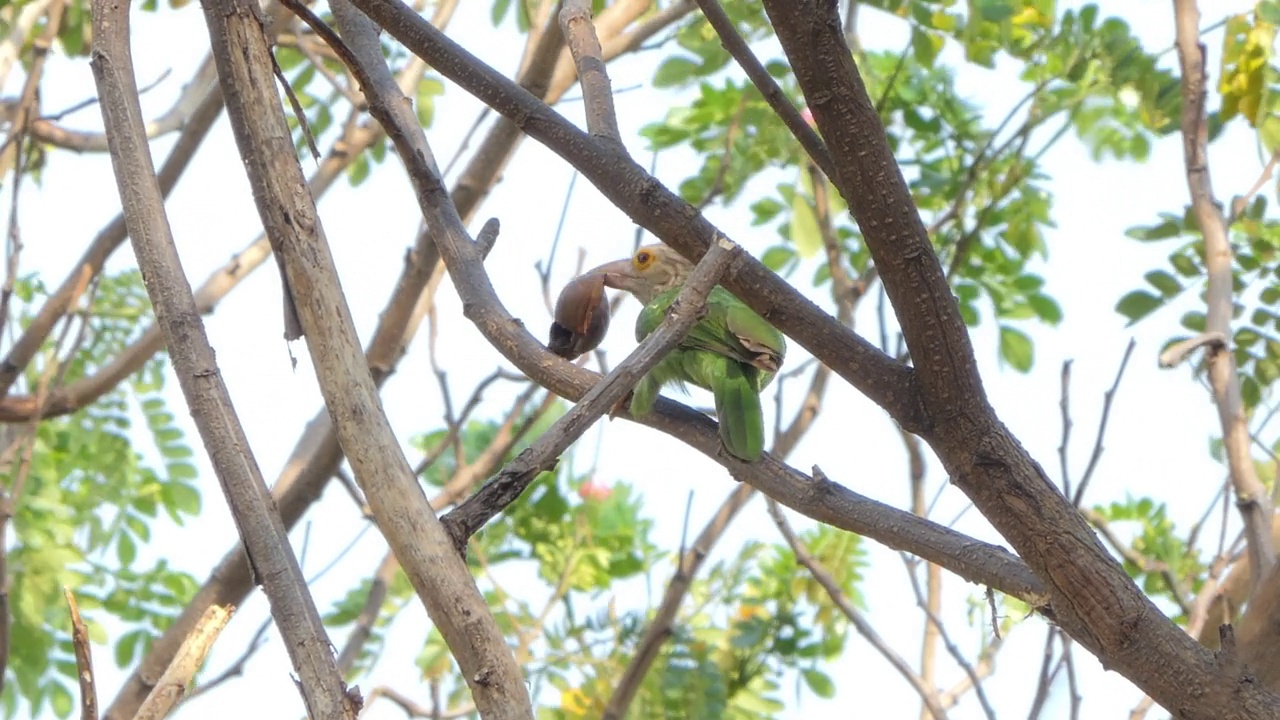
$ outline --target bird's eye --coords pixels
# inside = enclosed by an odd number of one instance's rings
[[[653,256],[648,250],[640,250],[635,257],[635,263],[637,266],[642,268],[650,263]]]

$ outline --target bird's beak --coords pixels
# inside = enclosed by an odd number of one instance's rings
[[[590,275],[603,275],[604,284],[608,287],[633,292],[641,278],[635,272],[630,259],[623,259],[604,264],[584,273]]]

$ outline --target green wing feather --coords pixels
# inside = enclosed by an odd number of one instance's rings
[[[657,364],[635,388],[630,407],[637,416],[650,412],[661,388],[670,382],[682,386],[687,382],[711,391],[715,398],[722,442],[729,453],[749,462],[758,459],[763,451],[764,427],[759,393],[769,384],[785,357],[786,345],[782,334],[725,289],[717,285],[707,297],[707,314],[689,332],[679,347]],[[676,288],[662,293],[642,309],[636,324],[637,341],[643,340],[661,324],[668,309],[680,291]]]

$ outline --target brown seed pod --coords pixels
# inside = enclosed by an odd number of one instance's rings
[[[547,348],[555,354],[571,360],[597,347],[605,336],[609,323],[609,309],[604,290],[604,279],[602,275],[588,274],[572,279],[562,290],[556,305]]]

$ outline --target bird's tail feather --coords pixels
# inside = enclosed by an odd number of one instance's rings
[[[720,436],[726,449],[731,455],[748,462],[754,462],[763,454],[764,431],[762,408],[759,396],[749,380],[743,372],[742,366],[736,362],[728,362],[723,376],[718,378],[713,391],[715,397]]]

